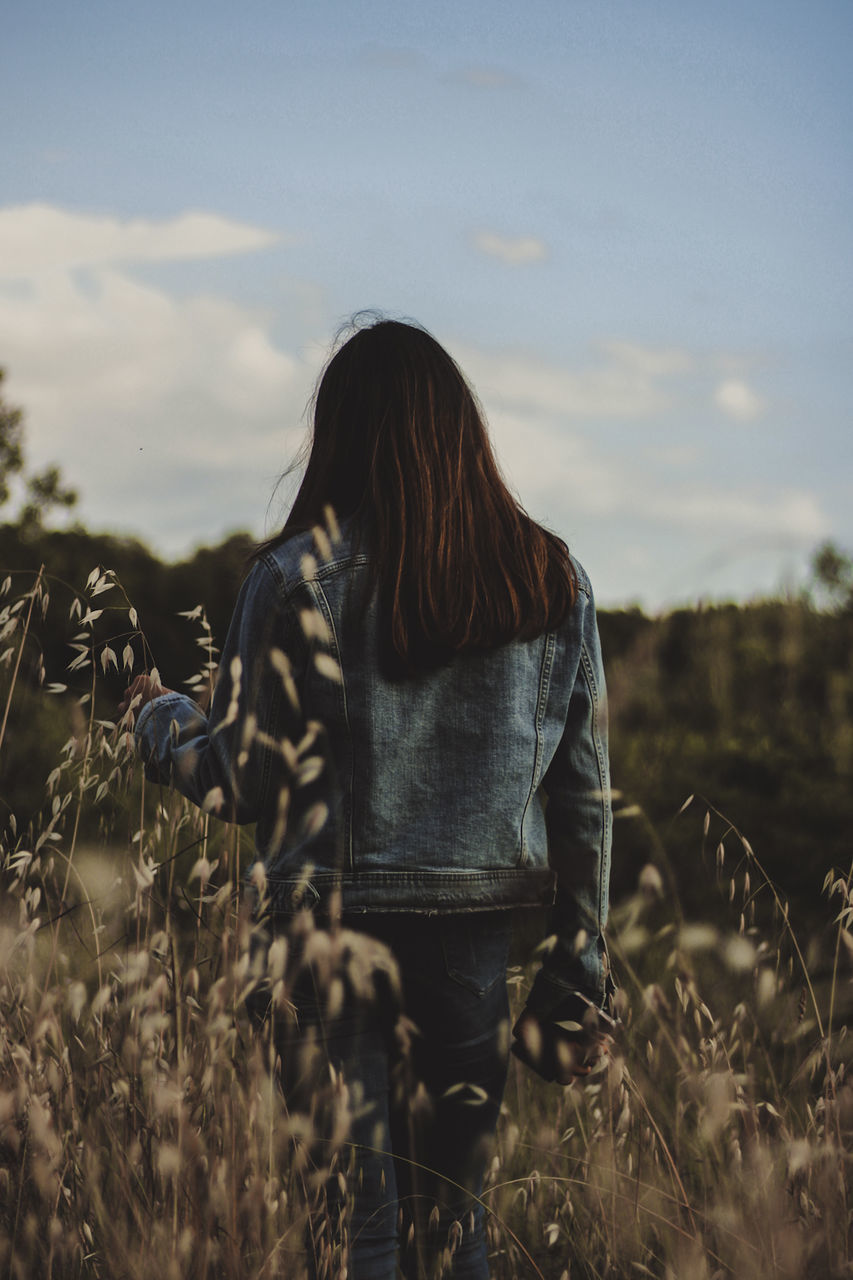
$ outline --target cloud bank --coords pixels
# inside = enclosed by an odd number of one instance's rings
[[[282,246],[275,233],[200,212],[163,221],[98,218],[39,205],[0,211],[0,361],[9,371],[8,398],[26,409],[28,456],[35,467],[55,460],[82,495],[81,517],[93,526],[138,533],[171,555],[240,526],[260,535],[273,485],[303,439],[303,411],[325,346],[315,344],[318,307],[299,297],[289,309],[297,344],[288,350],[275,337],[275,317],[211,292],[188,298],[133,277],[134,263],[209,257]],[[771,428],[772,402],[751,388],[749,362],[737,351],[710,356],[678,345],[652,345],[610,337],[582,351],[548,359],[517,347],[500,351],[452,341],[449,345],[482,397],[505,472],[531,514],[564,535],[585,561],[604,599],[636,598],[635,580],[643,580],[646,603],[660,603],[673,565],[698,563],[712,547],[760,536],[770,543],[809,547],[829,532],[822,506],[812,491],[768,477],[761,442]],[[525,259],[524,241],[501,242],[510,266]],[[726,453],[737,440],[745,451],[736,467]],[[748,433],[731,427],[750,422]]]
[[[653,604],[669,598],[664,576],[684,582],[679,598],[720,586],[708,580],[709,548],[724,548],[734,580],[738,559],[753,556],[757,538],[767,554],[768,589],[776,588],[780,554],[809,550],[831,530],[818,496],[806,489],[768,480],[759,449],[752,467],[734,467],[713,428],[718,411],[742,421],[746,406],[757,415],[757,401],[747,397],[747,384],[722,407],[715,399],[719,365],[729,357],[705,357],[685,349],[612,341],[599,344],[572,367],[559,366],[523,352],[464,350],[458,353],[484,404],[502,466],[530,513],[562,534],[584,559],[605,599],[643,598]],[[642,565],[641,590],[634,583],[634,569]],[[672,565],[688,566],[674,576]]]
[[[188,212],[170,220],[156,221],[141,219],[122,221],[112,217],[74,213],[42,204],[30,204],[0,209],[0,277],[19,278],[42,272],[122,263],[171,261],[209,258],[267,248],[280,240],[277,233],[235,222],[212,213]]]
[[[20,208],[0,210],[0,358],[9,372],[9,399],[25,407],[28,453],[34,466],[56,460],[82,496],[81,515],[97,525],[140,532],[157,546],[175,552],[235,525],[260,529],[274,478],[283,470],[302,433],[301,418],[311,379],[298,354],[282,350],[271,335],[270,318],[220,296],[179,297],[133,278],[123,264],[208,257],[257,249],[276,243],[277,235],[208,214],[187,214],[166,222],[104,220],[34,205],[31,226]]]

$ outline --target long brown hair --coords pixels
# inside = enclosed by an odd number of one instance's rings
[[[413,673],[438,664],[460,651],[492,648],[516,638],[530,639],[558,625],[574,603],[577,588],[575,572],[564,542],[529,518],[503,482],[476,397],[455,361],[428,332],[414,324],[377,318],[356,330],[327,363],[314,395],[313,434],[305,475],[282,531],[260,548],[261,552],[322,522],[328,504],[340,520],[353,516],[369,551],[388,630],[391,653],[402,671]]]

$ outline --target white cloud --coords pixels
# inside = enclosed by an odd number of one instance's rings
[[[650,378],[659,378],[683,374],[693,371],[696,367],[696,361],[692,354],[683,348],[673,347],[652,347],[630,342],[616,340],[601,344],[601,349],[616,362],[640,375]]]
[[[633,530],[632,538],[642,537],[642,530],[669,530],[673,538],[694,534],[715,537],[724,532],[726,537],[760,534],[811,544],[828,533],[830,526],[815,494],[804,490],[775,490],[746,480],[736,487],[698,478],[681,466],[667,476],[646,470],[636,453],[615,453],[600,446],[593,435],[533,414],[523,415],[497,410],[488,414],[495,445],[504,470],[532,515],[566,531],[604,518]]]
[[[735,489],[691,488],[677,495],[659,496],[653,514],[661,522],[704,531],[725,530],[727,534],[764,534],[784,536],[807,543],[815,541],[829,532],[829,524],[815,495],[805,491],[788,490],[768,492],[753,485],[744,485]]]
[[[599,346],[593,358],[580,368],[559,366],[523,353],[504,351],[487,353],[473,348],[465,353],[462,362],[482,396],[497,404],[521,408],[528,412],[584,419],[605,417],[640,418],[665,410],[671,402],[672,392],[667,380],[690,370],[693,362],[689,352],[675,348],[651,348],[625,342],[611,342]]]
[[[33,468],[55,460],[82,496],[81,517],[95,526],[137,531],[172,552],[238,525],[261,529],[272,484],[287,463],[303,430],[301,418],[313,374],[296,353],[280,349],[271,335],[269,318],[227,299],[208,296],[180,298],[134,279],[107,259],[146,255],[148,259],[237,250],[240,230],[213,215],[194,215],[163,224],[127,223],[99,249],[90,224],[82,230],[75,215],[68,215],[72,233],[63,252],[28,250],[28,277],[0,283],[0,357],[9,374],[8,398],[25,409],[27,454]],[[0,209],[0,232],[16,222]],[[243,237],[246,249],[260,243],[259,234]],[[72,268],[86,258],[85,280]],[[199,234],[193,246],[184,238],[194,226]]]
[[[742,422],[754,421],[763,414],[766,406],[764,399],[759,395],[742,379],[731,378],[720,383],[714,392],[714,404],[728,416]]]
[[[594,446],[586,435],[533,414],[527,415],[497,409],[487,412],[496,450],[506,477],[534,518],[545,520],[555,527],[569,528],[579,513],[600,515],[619,510],[627,490],[623,467],[614,464]]]
[[[544,241],[534,236],[507,237],[490,231],[480,231],[474,235],[474,244],[477,250],[488,256],[496,258],[507,266],[516,267],[543,261],[548,257],[548,250]]]
[[[504,471],[529,512],[563,535],[586,563],[605,598],[615,601],[644,595],[647,604],[667,597],[666,580],[678,575],[675,566],[701,564],[710,548],[734,540],[751,545],[757,536],[768,545],[767,590],[777,583],[772,566],[794,546],[806,548],[828,534],[830,525],[817,495],[806,488],[768,484],[762,471],[743,468],[734,484],[726,460],[715,454],[712,433],[702,438],[700,409],[711,370],[706,361],[681,348],[655,348],[623,342],[602,343],[593,357],[577,367],[564,367],[517,352],[456,351],[481,396]],[[632,557],[646,564],[641,590],[632,576]],[[687,569],[688,593],[703,590],[704,579],[692,579]],[[743,591],[736,564],[730,579]],[[684,422],[697,422],[686,439]],[[714,581],[724,595],[725,580]]]
[[[192,388],[206,400],[255,417],[269,413],[295,375],[297,360],[274,347],[259,317],[229,301],[204,296],[180,300],[113,270],[100,270],[84,289],[68,274],[37,280],[26,298],[0,294],[0,348],[26,406],[45,425],[66,422],[71,413],[120,418]]]
[[[204,212],[186,212],[175,218],[163,221],[136,219],[123,221],[113,217],[76,213],[43,204],[31,204],[0,209],[0,277],[19,278],[50,271],[124,263],[201,259],[266,248],[282,239],[279,234]]]

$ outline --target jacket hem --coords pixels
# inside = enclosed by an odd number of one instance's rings
[[[551,906],[554,899],[554,874],[550,868],[523,867],[510,870],[476,871],[392,871],[353,873],[316,872],[307,877],[277,878],[274,873],[267,872],[268,906],[272,914],[292,914],[300,909],[322,907],[337,890],[341,896],[343,913],[404,912],[416,914],[457,913],[530,906]]]

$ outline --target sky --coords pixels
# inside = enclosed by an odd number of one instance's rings
[[[827,538],[853,550],[853,461],[849,406],[853,400],[853,93],[853,3],[841,0],[528,0],[525,5],[479,0],[247,0],[243,3],[6,0],[0,56],[0,357],[7,400],[24,407],[30,467],[56,462],[81,495],[76,515],[90,527],[136,536],[169,558],[243,528],[259,536],[281,525],[294,481],[275,487],[305,436],[309,394],[340,325],[363,308],[423,323],[461,363],[483,402],[504,473],[529,513],[562,535],[590,573],[599,603],[660,610],[705,599],[749,599],[800,588],[815,547]]]

